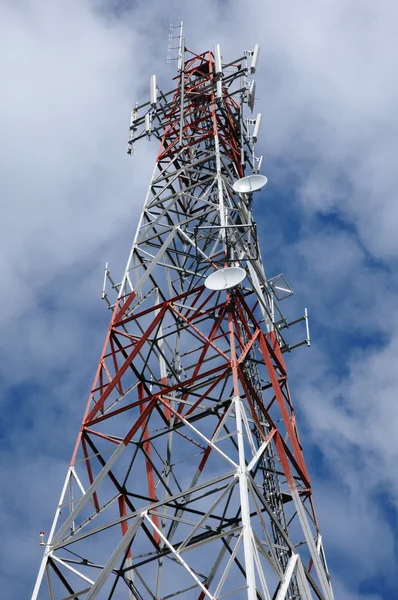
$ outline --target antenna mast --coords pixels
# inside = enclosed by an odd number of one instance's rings
[[[255,87],[253,81],[259,54],[258,45],[229,63],[223,59],[220,46],[198,55],[186,49],[179,24],[177,87],[166,93],[158,89],[154,75],[149,82],[150,99],[132,111],[128,153],[141,138],[156,138],[160,144],[154,170],[122,280],[116,283],[106,266],[102,294],[113,314],[50,534],[40,534],[40,543],[46,547],[31,600],[92,599],[165,600],[173,598],[218,600],[224,597],[253,600],[333,600],[333,595],[289,387],[283,354],[309,341],[308,314],[289,323],[281,312],[280,301],[293,294],[283,275],[266,279],[252,210],[255,195],[260,201],[266,178],[259,174],[262,161],[254,156],[262,118],[246,119],[246,104],[253,112]],[[302,322],[305,339],[290,345],[287,333],[293,324]],[[113,297],[105,291],[110,280]]]

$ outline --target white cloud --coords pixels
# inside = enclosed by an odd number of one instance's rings
[[[317,443],[325,447],[325,452],[334,462],[334,467],[345,484],[359,487],[365,492],[389,491],[393,502],[397,504],[398,485],[395,466],[398,460],[396,391],[398,384],[398,375],[393,366],[398,358],[398,345],[396,335],[393,340],[381,349],[356,350],[349,362],[349,372],[347,376],[332,380],[328,376],[327,369],[317,371],[317,379],[311,387],[303,385],[301,407],[305,410],[314,437]]]

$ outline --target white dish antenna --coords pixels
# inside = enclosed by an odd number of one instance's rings
[[[248,105],[251,111],[252,113],[254,109],[255,99],[256,85],[255,81],[251,81],[249,86],[248,93]]]
[[[246,276],[246,272],[243,268],[237,267],[227,267],[218,270],[214,272],[207,277],[205,281],[205,287],[211,290],[218,291],[223,290],[227,290],[237,286],[244,280]]]
[[[265,176],[258,174],[254,174],[247,176],[240,179],[233,184],[233,190],[239,194],[250,194],[261,189],[265,186],[268,180]]]

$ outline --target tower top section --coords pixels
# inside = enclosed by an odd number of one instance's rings
[[[185,48],[181,22],[179,35],[170,37],[169,51],[178,49],[176,87],[170,91],[164,92],[158,88],[156,75],[151,76],[149,84],[149,99],[141,105],[137,103],[131,114],[130,135],[127,153],[132,154],[135,142],[142,138],[156,137],[162,144],[158,158],[175,153],[183,148],[191,148],[197,145],[201,135],[204,143],[209,133],[206,128],[197,128],[196,135],[192,137],[192,123],[202,119],[204,123],[208,118],[205,114],[199,115],[205,105],[214,114],[215,124],[219,136],[225,140],[230,140],[231,135],[235,138],[236,146],[227,152],[236,169],[235,176],[242,177],[246,166],[254,173],[260,172],[262,157],[256,158],[254,150],[258,137],[261,120],[261,113],[253,118],[255,102],[255,83],[253,76],[257,67],[260,49],[257,43],[252,50],[245,50],[241,56],[231,62],[225,63],[222,56],[220,45],[216,45],[212,51],[197,54]],[[173,39],[178,39],[178,45],[173,48],[171,44]],[[222,127],[217,127],[217,120],[221,125],[221,118],[223,122]]]
[[[254,76],[257,71],[260,51],[258,43],[229,62],[225,62],[219,43],[211,50],[198,54],[186,48],[181,23],[172,29],[169,40],[169,51],[176,52],[177,69],[174,88],[166,92],[159,88],[155,74],[149,78],[147,101],[134,107],[131,117],[128,153],[132,154],[135,142],[143,138],[155,138],[160,142],[155,171],[145,203],[142,221],[142,237],[138,233],[134,242],[135,253],[141,251],[143,243],[151,245],[139,261],[145,264],[153,258],[154,245],[163,253],[161,241],[166,245],[166,233],[176,232],[181,244],[178,249],[177,265],[169,266],[184,274],[185,287],[190,276],[193,287],[205,282],[215,268],[242,267],[248,271],[250,284],[256,289],[267,330],[275,329],[283,351],[309,343],[309,335],[307,313],[293,322],[306,321],[306,339],[294,338],[290,344],[283,336],[290,325],[279,308],[279,302],[293,293],[282,274],[270,279],[264,275],[252,206],[253,193],[259,192],[268,180],[260,171],[264,157],[256,155],[256,144],[259,139],[261,112],[254,117],[256,86]],[[122,282],[117,288],[119,301],[137,290],[141,285],[139,277],[134,285],[130,280],[133,276],[129,266]],[[178,36],[172,34],[178,28]]]

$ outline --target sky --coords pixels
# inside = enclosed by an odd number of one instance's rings
[[[1,280],[0,395],[0,525],[3,541],[0,551],[0,583],[3,599],[29,598],[40,561],[39,530],[49,530],[110,317],[101,296],[104,263],[108,261],[115,281],[121,278],[156,155],[156,143],[139,142],[132,158],[126,154],[130,112],[136,101],[148,98],[150,74],[156,72],[163,88],[170,88],[175,66],[166,64],[168,24],[184,20],[186,47],[201,53],[220,43],[223,56],[231,60],[259,42],[261,49],[258,71],[256,109],[263,114],[259,146],[264,156],[262,171],[269,179],[266,190],[256,202],[255,217],[260,226],[262,254],[268,277],[283,273],[296,294],[282,305],[289,314],[300,316],[308,306],[312,340],[311,349],[301,348],[287,357],[291,389],[301,436],[313,482],[314,496],[336,597],[349,600],[376,600],[396,598],[398,510],[398,316],[396,162],[398,143],[396,114],[398,83],[396,76],[398,4],[392,0],[377,4],[368,0],[251,1],[203,0],[199,3],[177,1],[71,0],[67,3],[47,0],[0,0],[0,69],[2,92],[0,99]]]

